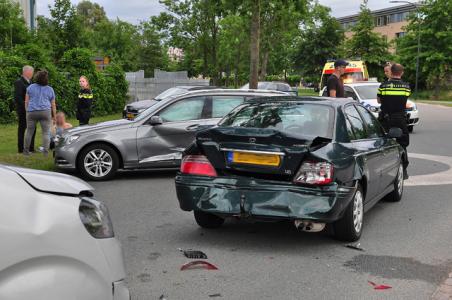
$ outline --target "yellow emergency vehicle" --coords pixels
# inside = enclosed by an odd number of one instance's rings
[[[350,64],[346,68],[343,76],[342,77],[344,84],[351,83],[359,81],[369,81],[369,76],[368,71],[366,65],[364,61],[346,61]],[[334,61],[328,61],[325,65],[322,72],[320,84],[320,91],[325,86],[328,79],[334,71]]]

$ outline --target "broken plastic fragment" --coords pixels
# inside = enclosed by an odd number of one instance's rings
[[[381,290],[390,289],[393,287],[386,285],[379,285],[371,281],[368,281],[369,284],[373,286],[375,290]]]
[[[182,266],[180,270],[182,271],[184,270],[196,268],[203,268],[207,270],[218,270],[218,268],[214,265],[210,263],[205,261],[200,261],[199,260],[195,261],[189,262],[183,265]]]
[[[357,244],[349,244],[345,245],[345,247],[360,251],[365,251],[364,249],[360,247],[360,243],[355,243]]]
[[[223,296],[219,293],[215,293],[217,294],[211,294],[208,296],[212,298],[217,297],[221,297]]]
[[[206,254],[201,251],[195,250],[190,249],[184,250],[180,248],[178,250],[182,252],[187,258],[192,259],[206,259],[208,258]]]

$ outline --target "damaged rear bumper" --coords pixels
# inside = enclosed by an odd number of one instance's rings
[[[354,186],[348,187],[335,184],[322,187],[311,187],[299,186],[284,182],[255,179],[244,177],[208,177],[178,174],[175,181],[177,194],[181,209],[186,211],[199,210],[226,217],[233,216],[250,217],[254,219],[280,219],[285,220],[304,219],[327,223],[333,222],[340,219],[345,209],[353,197],[356,189]]]

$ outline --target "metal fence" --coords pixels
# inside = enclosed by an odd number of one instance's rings
[[[187,71],[169,72],[163,71],[156,69],[154,72],[154,78],[145,78],[143,70],[135,72],[126,72],[126,79],[129,84],[129,88],[128,93],[130,101],[136,101],[152,99],[153,98],[162,92],[174,86],[189,85],[202,85],[209,86],[209,79],[196,79],[188,78]]]

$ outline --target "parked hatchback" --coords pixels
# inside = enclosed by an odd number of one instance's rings
[[[327,224],[331,224],[338,239],[352,241],[359,239],[362,233],[364,213],[384,197],[391,201],[398,201],[402,198],[403,188],[402,147],[393,139],[401,134],[400,129],[391,130],[390,134],[386,134],[377,119],[364,107],[351,100],[314,97],[286,97],[251,100],[233,110],[215,127],[198,133],[194,144],[186,150],[176,182],[177,196],[182,210],[193,211],[196,222],[202,227],[213,228],[221,226],[227,217],[272,221],[286,220],[307,231],[321,231]]]
[[[92,180],[104,180],[113,177],[118,169],[169,168],[178,168],[183,150],[193,141],[196,131],[207,126],[213,126],[224,116],[247,99],[258,97],[283,96],[288,94],[274,91],[251,91],[214,89],[188,92],[176,97],[162,100],[141,113],[133,120],[120,120],[79,127],[69,130],[57,141],[55,151],[55,164],[59,169],[77,170],[86,178]]]
[[[4,166],[0,165],[0,188],[1,192],[0,225],[0,299],[5,300],[59,300],[63,299],[98,300],[103,299],[130,300],[129,292],[124,280],[125,273],[121,247],[115,236],[106,206],[94,198],[92,187],[79,179],[68,175]]]

